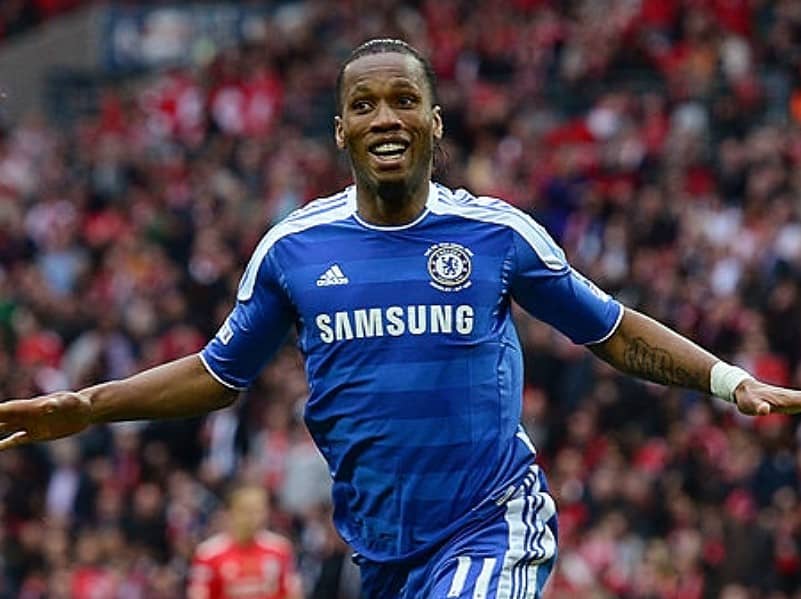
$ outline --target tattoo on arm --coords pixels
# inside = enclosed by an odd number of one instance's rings
[[[624,350],[623,361],[626,369],[631,373],[655,382],[663,384],[694,388],[699,386],[700,382],[687,370],[675,364],[673,357],[669,352],[661,348],[650,346],[641,336],[629,340]]]

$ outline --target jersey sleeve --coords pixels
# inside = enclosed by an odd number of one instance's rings
[[[210,561],[195,556],[190,568],[187,584],[187,599],[222,599],[220,583],[213,565]]]
[[[623,313],[623,306],[570,266],[561,250],[542,228],[538,226],[536,241],[514,231],[512,270],[510,277],[510,291],[513,299],[534,317],[549,324],[578,344],[592,344],[604,341],[615,331]]]
[[[200,353],[200,358],[211,375],[224,385],[237,390],[245,389],[258,374],[264,365],[281,345],[294,319],[294,310],[281,282],[280,270],[272,251],[261,255],[258,251],[252,259],[244,275],[235,306],[215,336]]]

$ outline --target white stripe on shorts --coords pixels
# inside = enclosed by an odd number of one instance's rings
[[[498,599],[512,599],[512,575],[514,567],[524,552],[524,540],[527,533],[525,525],[522,520],[523,497],[515,497],[507,503],[506,512],[504,517],[508,528],[508,548],[502,565],[497,594]]]
[[[508,548],[503,560],[497,591],[497,599],[527,599],[535,596],[536,590],[538,565],[555,555],[556,545],[554,534],[545,524],[556,512],[555,505],[550,495],[540,490],[539,467],[535,465],[531,468],[533,477],[527,477],[524,485],[506,505],[505,519],[508,529]]]
[[[492,575],[497,559],[495,558],[484,558],[483,565],[481,571],[476,581],[473,595],[473,599],[486,599],[488,595],[488,590]]]
[[[463,590],[469,571],[471,563],[471,558],[467,556],[459,556],[457,568],[447,595],[448,598],[458,598]]]

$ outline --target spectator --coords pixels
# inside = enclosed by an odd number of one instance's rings
[[[267,518],[267,495],[261,487],[245,486],[237,488],[230,493],[227,506],[228,530],[205,541],[198,547],[191,569],[188,592],[190,599],[299,599],[301,595],[300,580],[295,570],[294,553],[288,540],[265,529]]]

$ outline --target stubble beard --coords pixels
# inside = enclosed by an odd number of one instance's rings
[[[378,182],[374,189],[377,196],[384,202],[390,205],[401,207],[413,193],[411,181],[407,180],[400,181],[386,181]]]
[[[372,177],[366,168],[358,167],[351,157],[351,162],[356,180],[364,183],[367,188],[385,203],[401,208],[423,184],[427,182],[426,174],[431,170],[425,168],[425,164],[431,164],[433,153],[433,148],[429,147],[413,166],[408,176],[401,180],[387,181],[378,181]]]

